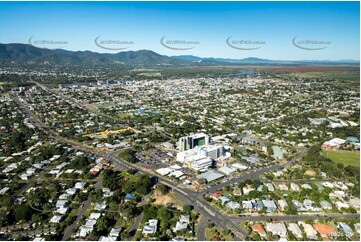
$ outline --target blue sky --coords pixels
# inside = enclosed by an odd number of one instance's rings
[[[87,50],[113,53],[118,52],[103,49],[95,45],[94,41],[96,37],[105,40],[133,41],[128,50],[150,49],[161,54],[170,55],[195,55],[204,57],[244,58],[250,56],[254,57],[283,60],[359,59],[360,47],[360,24],[359,20],[360,12],[359,2],[229,2],[225,3],[211,2],[71,2],[0,2],[0,43],[27,43],[30,37],[36,40],[66,41],[66,45],[58,46],[54,45],[50,47],[60,47],[71,50]],[[182,40],[199,42],[199,44],[188,45],[184,47],[196,47],[190,50],[175,50],[166,48],[160,44],[160,40],[164,35],[166,40]],[[312,47],[326,46],[328,48],[313,51],[296,48],[292,43],[292,39],[297,36],[297,40],[329,41],[327,45],[313,45]],[[226,39],[231,36],[231,40],[239,40],[262,41],[262,45],[243,45],[240,47],[262,47],[255,50],[240,50],[232,48],[226,44]]]

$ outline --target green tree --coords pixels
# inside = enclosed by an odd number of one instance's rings
[[[161,193],[162,194],[164,195],[168,193],[169,189],[169,187],[161,183],[160,184],[159,183],[157,187],[158,189]]]
[[[30,219],[32,215],[33,211],[29,206],[25,205],[20,205],[15,208],[15,217],[16,221],[20,221],[24,220],[26,221]]]

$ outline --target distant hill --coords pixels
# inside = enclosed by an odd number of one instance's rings
[[[114,64],[151,66],[168,65],[200,65],[218,65],[251,64],[258,64],[262,65],[277,64],[281,65],[284,64],[359,64],[359,61],[353,60],[341,60],[337,61],[327,60],[315,60],[287,61],[263,59],[255,57],[249,57],[241,59],[213,58],[206,58],[190,55],[171,56],[161,55],[155,52],[149,50],[129,51],[124,51],[112,54],[108,53],[100,53],[89,51],[72,51],[60,49],[51,50],[51,49],[38,48],[28,44],[0,44],[0,62],[4,63],[8,62],[27,63],[43,63],[56,64],[79,65],[107,65]]]
[[[195,62],[200,62],[211,61],[221,63],[234,63],[234,64],[238,63],[242,64],[243,63],[273,64],[277,63],[290,64],[308,64],[312,63],[319,64],[359,64],[360,62],[356,60],[275,60],[265,59],[254,57],[249,57],[241,59],[219,58],[208,57],[204,58],[196,56],[190,55],[181,55],[179,56],[171,56],[171,58],[178,60],[190,61]]]
[[[52,64],[72,64],[95,65],[120,64],[131,65],[143,65],[147,66],[162,65],[183,64],[183,61],[175,60],[167,56],[159,54],[149,50],[130,51],[126,51],[113,54],[109,54],[107,53],[103,54],[90,51],[69,51],[60,49],[54,50],[38,48],[27,44],[0,44],[0,61],[15,61],[21,63],[30,62],[41,63],[48,62]]]

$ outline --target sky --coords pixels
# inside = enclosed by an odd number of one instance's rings
[[[278,60],[329,60],[360,59],[360,7],[359,2],[221,2],[0,2],[0,43],[30,43],[35,46],[49,48],[62,48],[68,50],[88,50],[103,53],[114,53],[125,50],[135,50],[148,49],[164,55],[193,55],[202,57],[235,58],[255,57]],[[180,41],[187,41],[183,45]],[[109,40],[114,42],[104,42]],[[48,43],[53,41],[58,43]]]

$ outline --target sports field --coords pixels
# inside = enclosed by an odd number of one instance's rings
[[[341,163],[345,166],[349,165],[353,166],[360,167],[360,152],[358,151],[352,151],[339,150],[335,151],[323,151],[322,154],[327,157],[334,161],[334,162]]]

